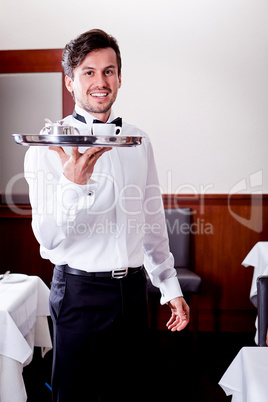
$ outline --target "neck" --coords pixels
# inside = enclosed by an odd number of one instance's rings
[[[111,114],[111,109],[110,109],[106,112],[101,113],[103,112],[97,113],[98,112],[93,112],[84,108],[83,106],[78,103],[76,103],[76,107],[77,106],[81,109],[82,109],[88,113],[92,116],[101,121],[105,123],[107,122]]]

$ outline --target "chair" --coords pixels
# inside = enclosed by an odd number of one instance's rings
[[[258,312],[258,346],[268,346],[267,342],[268,328],[268,276],[261,276],[257,278],[257,290]]]
[[[173,254],[175,262],[175,268],[177,272],[177,276],[181,286],[182,291],[185,297],[188,298],[195,294],[201,293],[201,277],[191,270],[191,260],[190,256],[191,240],[191,208],[177,208],[175,209],[165,209],[165,215],[171,253]],[[159,302],[159,296],[160,294],[159,289],[153,286],[148,276],[147,277],[147,289],[150,300],[151,314],[151,327],[156,329],[157,313],[157,309]],[[193,317],[195,330],[198,326],[197,315]],[[198,313],[194,311],[191,313]]]

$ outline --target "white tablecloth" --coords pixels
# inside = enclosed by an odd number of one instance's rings
[[[39,277],[29,275],[25,281],[17,283],[0,282],[0,402],[25,402],[27,398],[22,376],[23,367],[31,362],[34,346],[38,346],[42,348],[43,355],[52,348],[52,344],[47,319],[49,312],[49,306],[48,302],[49,294],[49,289]]]
[[[233,395],[232,402],[268,402],[268,347],[255,347],[246,347],[242,348],[229,367],[221,379],[219,383],[227,395]]]
[[[246,267],[250,266],[254,267],[252,282],[250,292],[250,299],[256,308],[257,306],[257,279],[259,276],[268,275],[268,242],[258,242],[251,250],[241,264]],[[255,323],[256,330],[255,339],[255,343],[258,344],[258,316]]]
[[[264,275],[268,275],[268,242],[258,242],[251,250],[241,264],[246,267],[253,266],[254,268],[252,283],[250,293],[250,298],[253,304],[257,307],[257,277]]]

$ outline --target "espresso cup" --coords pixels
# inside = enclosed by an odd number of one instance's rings
[[[94,123],[92,126],[92,132],[94,136],[112,136],[121,134],[122,128],[111,123],[106,124],[104,123]]]

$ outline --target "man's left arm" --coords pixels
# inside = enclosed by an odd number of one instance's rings
[[[179,331],[186,327],[189,321],[189,308],[183,297],[183,296],[174,266],[174,259],[169,249],[169,243],[165,219],[164,208],[156,169],[154,159],[153,151],[150,142],[147,143],[148,165],[148,173],[146,190],[144,202],[144,211],[146,223],[150,230],[146,234],[144,239],[145,267],[154,286],[159,287],[161,294],[161,304],[168,304],[171,310],[171,317],[167,324],[168,329],[172,331]]]

